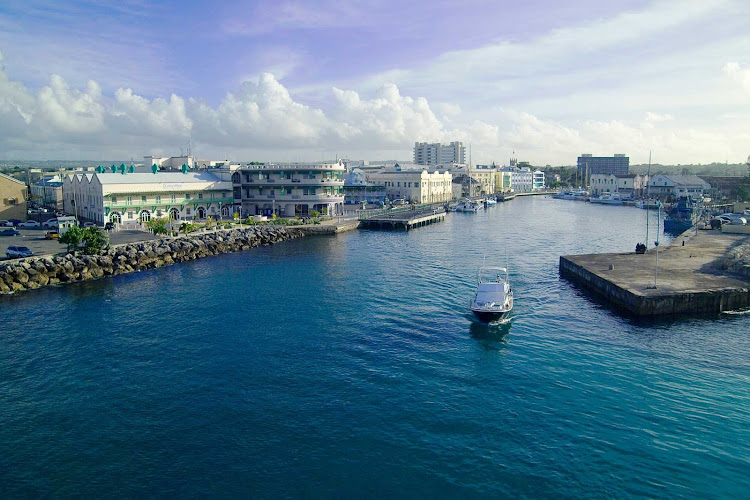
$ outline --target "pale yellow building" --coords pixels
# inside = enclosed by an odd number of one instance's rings
[[[4,174],[0,174],[0,220],[16,219],[23,220],[27,220],[27,202],[28,194],[26,185],[23,182]]]
[[[418,204],[449,202],[452,198],[452,175],[448,172],[435,171],[430,173],[426,170],[395,170],[393,171],[383,171],[370,174],[371,181],[385,186],[387,198],[392,201],[399,199]]]

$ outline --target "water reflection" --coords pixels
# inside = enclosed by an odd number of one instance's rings
[[[498,342],[505,343],[509,342],[508,335],[509,335],[512,323],[509,319],[502,322],[494,323],[484,323],[473,320],[470,325],[470,333],[471,337],[477,340]]]

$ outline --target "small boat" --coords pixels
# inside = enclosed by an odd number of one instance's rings
[[[483,266],[479,268],[478,277],[478,282],[476,294],[470,305],[472,311],[479,320],[485,322],[492,322],[504,319],[513,308],[513,293],[508,280],[508,273],[507,268]]]
[[[642,209],[657,209],[658,207],[658,200],[652,199],[640,199],[635,202],[635,206]]]
[[[600,196],[598,203],[610,205],[623,205],[623,200],[618,193],[611,194],[605,193]]]
[[[497,204],[497,202],[494,197],[490,196],[488,196],[485,201],[485,206],[492,206]]]
[[[465,212],[476,213],[479,209],[479,205],[471,200],[466,199],[459,202],[456,206],[456,212]]]

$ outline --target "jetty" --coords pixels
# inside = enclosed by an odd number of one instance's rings
[[[426,206],[399,210],[383,210],[372,213],[364,213],[360,215],[360,227],[368,229],[398,229],[409,230],[414,228],[421,227],[438,222],[443,221],[446,213],[443,207],[436,208],[432,206]]]
[[[621,253],[570,255],[560,257],[559,270],[561,277],[592,293],[617,310],[636,316],[654,316],[700,314],[713,314],[750,307],[750,273],[744,272],[743,255],[737,249],[749,240],[747,235],[726,234],[716,230],[695,231],[691,229],[678,237],[666,248],[658,248],[658,269],[656,249],[651,247],[646,254]]]

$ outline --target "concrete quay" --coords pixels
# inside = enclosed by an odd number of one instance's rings
[[[635,253],[570,255],[560,257],[559,271],[561,276],[600,297],[616,309],[638,316],[688,315],[693,314],[717,314],[723,311],[736,310],[750,307],[750,279],[737,273],[722,271],[723,263],[732,250],[748,240],[748,236],[723,234],[717,230],[695,232],[690,230],[674,240],[670,246],[659,249],[658,262],[658,277],[654,289],[656,260],[656,251],[652,248],[645,254],[640,255]]]
[[[364,228],[379,229],[402,229],[409,230],[418,227],[420,227],[444,220],[446,211],[442,208],[425,208],[417,210],[408,210],[384,213],[366,218],[360,221],[360,227]]]

